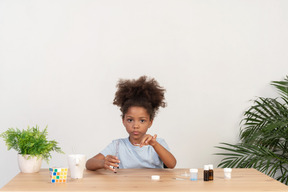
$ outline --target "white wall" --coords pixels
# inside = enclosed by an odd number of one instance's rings
[[[0,133],[11,127],[25,128],[36,124],[43,128],[48,125],[49,138],[57,140],[66,154],[75,153],[84,153],[90,158],[102,149],[114,139],[128,136],[121,123],[120,110],[111,104],[116,90],[115,86],[119,78],[137,78],[142,75],[154,76],[167,90],[166,98],[168,103],[168,108],[161,109],[149,133],[156,133],[166,140],[178,161],[177,168],[201,167],[207,163],[219,164],[221,158],[212,154],[218,151],[213,147],[222,142],[237,143],[239,133],[239,124],[245,109],[252,104],[250,100],[257,96],[272,97],[276,96],[275,90],[268,84],[273,80],[282,80],[288,73],[287,55],[288,47],[288,2],[284,0],[189,0],[148,0],[144,1],[134,0],[44,0],[0,0]],[[18,173],[16,151],[7,151],[5,144],[1,138],[0,143],[0,188]],[[67,165],[65,155],[54,153],[49,164],[43,162],[43,167]]]

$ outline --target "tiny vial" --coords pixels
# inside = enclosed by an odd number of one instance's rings
[[[204,171],[203,180],[205,181],[209,181],[209,166],[208,165],[204,165]]]
[[[231,175],[232,169],[230,168],[224,168],[224,179],[231,179]]]
[[[198,175],[198,169],[190,169],[190,180],[193,181],[197,181]]]
[[[212,181],[214,179],[214,175],[213,166],[212,164],[209,164],[209,181]]]

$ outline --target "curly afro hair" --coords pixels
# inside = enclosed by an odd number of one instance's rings
[[[119,106],[122,113],[122,119],[128,110],[130,106],[139,106],[145,108],[150,116],[150,119],[153,120],[155,116],[158,111],[159,107],[166,107],[166,103],[163,101],[165,100],[164,93],[166,91],[163,87],[159,86],[158,82],[153,78],[147,78],[146,76],[142,76],[138,79],[134,80],[128,80],[120,79],[116,87],[118,88],[115,94],[115,98],[114,99],[113,104]]]

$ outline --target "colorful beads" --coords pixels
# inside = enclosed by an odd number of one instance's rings
[[[67,177],[68,169],[66,168],[49,168],[50,176],[51,183],[66,183],[67,179]]]

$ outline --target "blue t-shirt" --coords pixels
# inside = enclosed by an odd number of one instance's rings
[[[126,168],[124,169],[133,168],[163,168],[163,163],[154,149],[151,145],[149,145],[141,147],[132,145],[128,138],[123,138],[115,140],[113,140],[103,151],[99,152],[105,156],[110,155],[117,156],[120,161],[119,168]],[[164,139],[158,138],[156,138],[157,142],[160,144],[169,151],[169,148]]]

